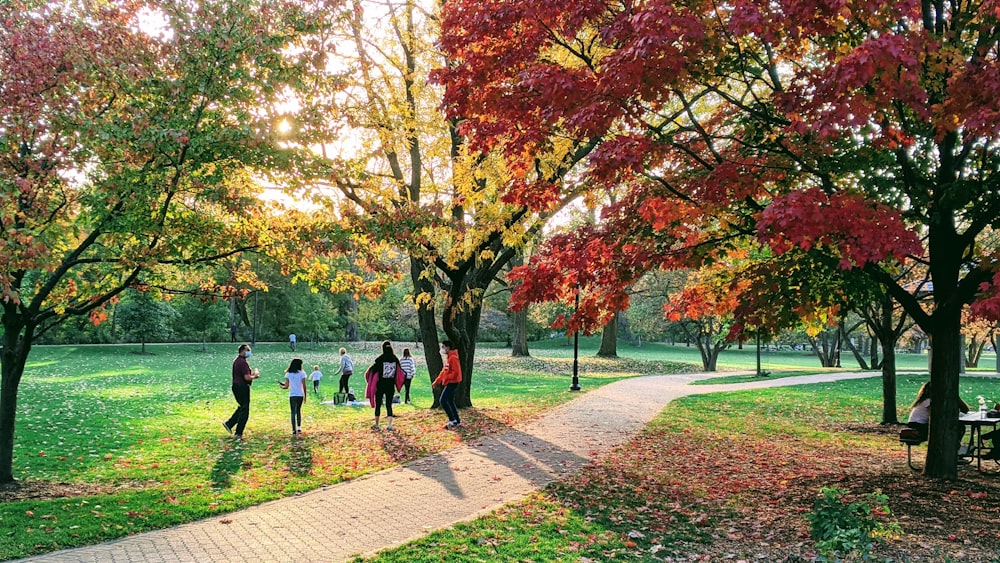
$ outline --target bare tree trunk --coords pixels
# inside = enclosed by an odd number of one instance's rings
[[[621,313],[616,313],[612,320],[607,323],[603,329],[600,349],[597,353],[597,357],[617,358],[617,343],[618,321],[618,315]]]
[[[528,308],[525,308],[512,313],[512,333],[511,337],[512,357],[529,357],[530,355],[528,347],[527,336]],[[524,258],[523,254],[519,253],[511,259],[511,267],[523,266]]]
[[[953,322],[941,323],[929,334],[933,352],[931,362],[931,380],[932,386],[931,403],[936,407],[931,410],[927,457],[924,472],[926,476],[955,480],[957,476],[957,461],[956,454],[959,443],[957,412],[959,412],[959,368],[962,352],[960,342],[960,314],[955,310]],[[944,316],[939,308],[934,317]]]
[[[429,266],[421,260],[410,257],[410,271],[414,292],[420,336],[420,340],[424,350],[425,362],[428,369],[429,382],[433,382],[443,368],[443,359],[439,353],[440,346],[437,327],[435,304],[435,286],[420,274]],[[436,409],[439,405],[440,391],[435,389],[432,407]]]
[[[865,360],[861,353],[856,347],[851,339],[846,336],[842,336],[842,341],[846,343],[846,345],[863,371],[871,369],[871,368]],[[845,331],[844,330],[843,326],[841,326],[841,332]]]
[[[34,335],[34,327],[25,322],[25,318],[18,314],[17,307],[10,302],[4,305],[6,311],[3,316],[4,331],[0,353],[0,483],[10,483],[15,481],[13,471],[13,454],[18,392],[18,388],[22,378]]]
[[[899,424],[897,409],[897,383],[895,350],[891,346],[884,346],[884,357],[882,363],[882,383],[883,401],[882,424]]]
[[[512,348],[511,357],[530,357],[527,338],[527,331],[528,311],[526,308],[512,313],[513,326],[511,344]]]
[[[357,320],[357,313],[358,307],[357,300],[351,295],[350,295],[346,304],[346,310],[347,322],[345,328],[344,339],[348,342],[357,342],[359,338]]]

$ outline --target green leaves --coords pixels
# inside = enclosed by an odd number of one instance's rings
[[[884,519],[892,515],[888,505],[888,497],[880,491],[871,492],[862,499],[848,501],[845,497],[845,491],[835,487],[823,487],[820,491],[821,495],[814,504],[813,511],[806,516],[812,527],[812,537],[821,553],[836,558],[854,556],[858,555],[865,559],[869,556],[874,542],[883,542],[888,537],[898,536],[901,532],[899,525],[893,522],[886,523]]]

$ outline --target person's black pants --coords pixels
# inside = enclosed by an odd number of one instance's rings
[[[238,405],[237,409],[233,413],[225,425],[232,428],[235,435],[242,436],[245,427],[249,418],[250,402],[250,385],[234,384],[232,387],[232,391]]]
[[[447,384],[441,394],[440,399],[441,406],[448,416],[450,422],[461,423],[455,396],[458,390],[460,383],[456,382]]]
[[[349,393],[348,381],[352,374],[353,373],[345,373],[341,375],[339,383],[339,387],[338,392],[343,393]]]
[[[386,415],[393,418],[392,403],[395,393],[395,378],[380,378],[376,384],[375,407],[375,416],[379,417],[381,413],[381,406],[384,397],[386,408]]]
[[[304,401],[304,397],[298,396],[290,396],[289,398],[291,413],[291,418],[292,432],[295,433],[301,428],[302,424],[301,408]]]

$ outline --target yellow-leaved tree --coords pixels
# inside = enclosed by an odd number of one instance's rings
[[[429,375],[432,380],[441,369],[438,324],[458,350],[464,378],[457,400],[459,407],[471,406],[472,372],[484,296],[549,217],[577,195],[573,193],[547,203],[542,211],[530,211],[524,200],[503,197],[514,178],[501,159],[471,151],[458,130],[458,120],[447,120],[441,110],[441,89],[428,80],[432,70],[449,64],[437,48],[439,3],[410,0],[383,2],[352,0],[340,10],[318,5],[312,17],[323,20],[323,33],[304,38],[300,52],[316,66],[293,113],[297,116],[326,116],[326,121],[302,120],[290,115],[289,141],[316,152],[309,177],[300,180],[301,195],[327,207],[329,213],[348,222],[356,233],[364,233],[364,246],[354,250],[369,257],[369,267],[375,268],[378,257],[394,247],[406,253]],[[533,178],[561,178],[583,153],[575,143],[552,144],[534,158]]]

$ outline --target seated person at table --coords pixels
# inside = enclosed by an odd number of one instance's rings
[[[997,439],[1000,439],[1000,430],[996,429],[981,435],[981,439],[984,443],[988,440],[991,441],[990,451],[982,456],[982,459],[988,459],[1000,461],[1000,448],[997,447]],[[1000,404],[994,405],[994,410],[1000,410]]]
[[[996,441],[1000,436],[1000,430],[994,430],[981,435],[981,437],[984,443],[988,440],[992,441],[989,452],[983,455],[981,459],[988,460],[996,460],[1000,461],[1000,448],[997,448]]]
[[[927,440],[930,415],[930,410],[931,382],[929,381],[923,384],[919,390],[916,399],[912,405],[907,424],[908,427],[916,429],[921,440]],[[961,412],[966,413],[969,411],[968,405],[959,397],[959,407]],[[959,444],[965,432],[964,425],[959,425]]]

